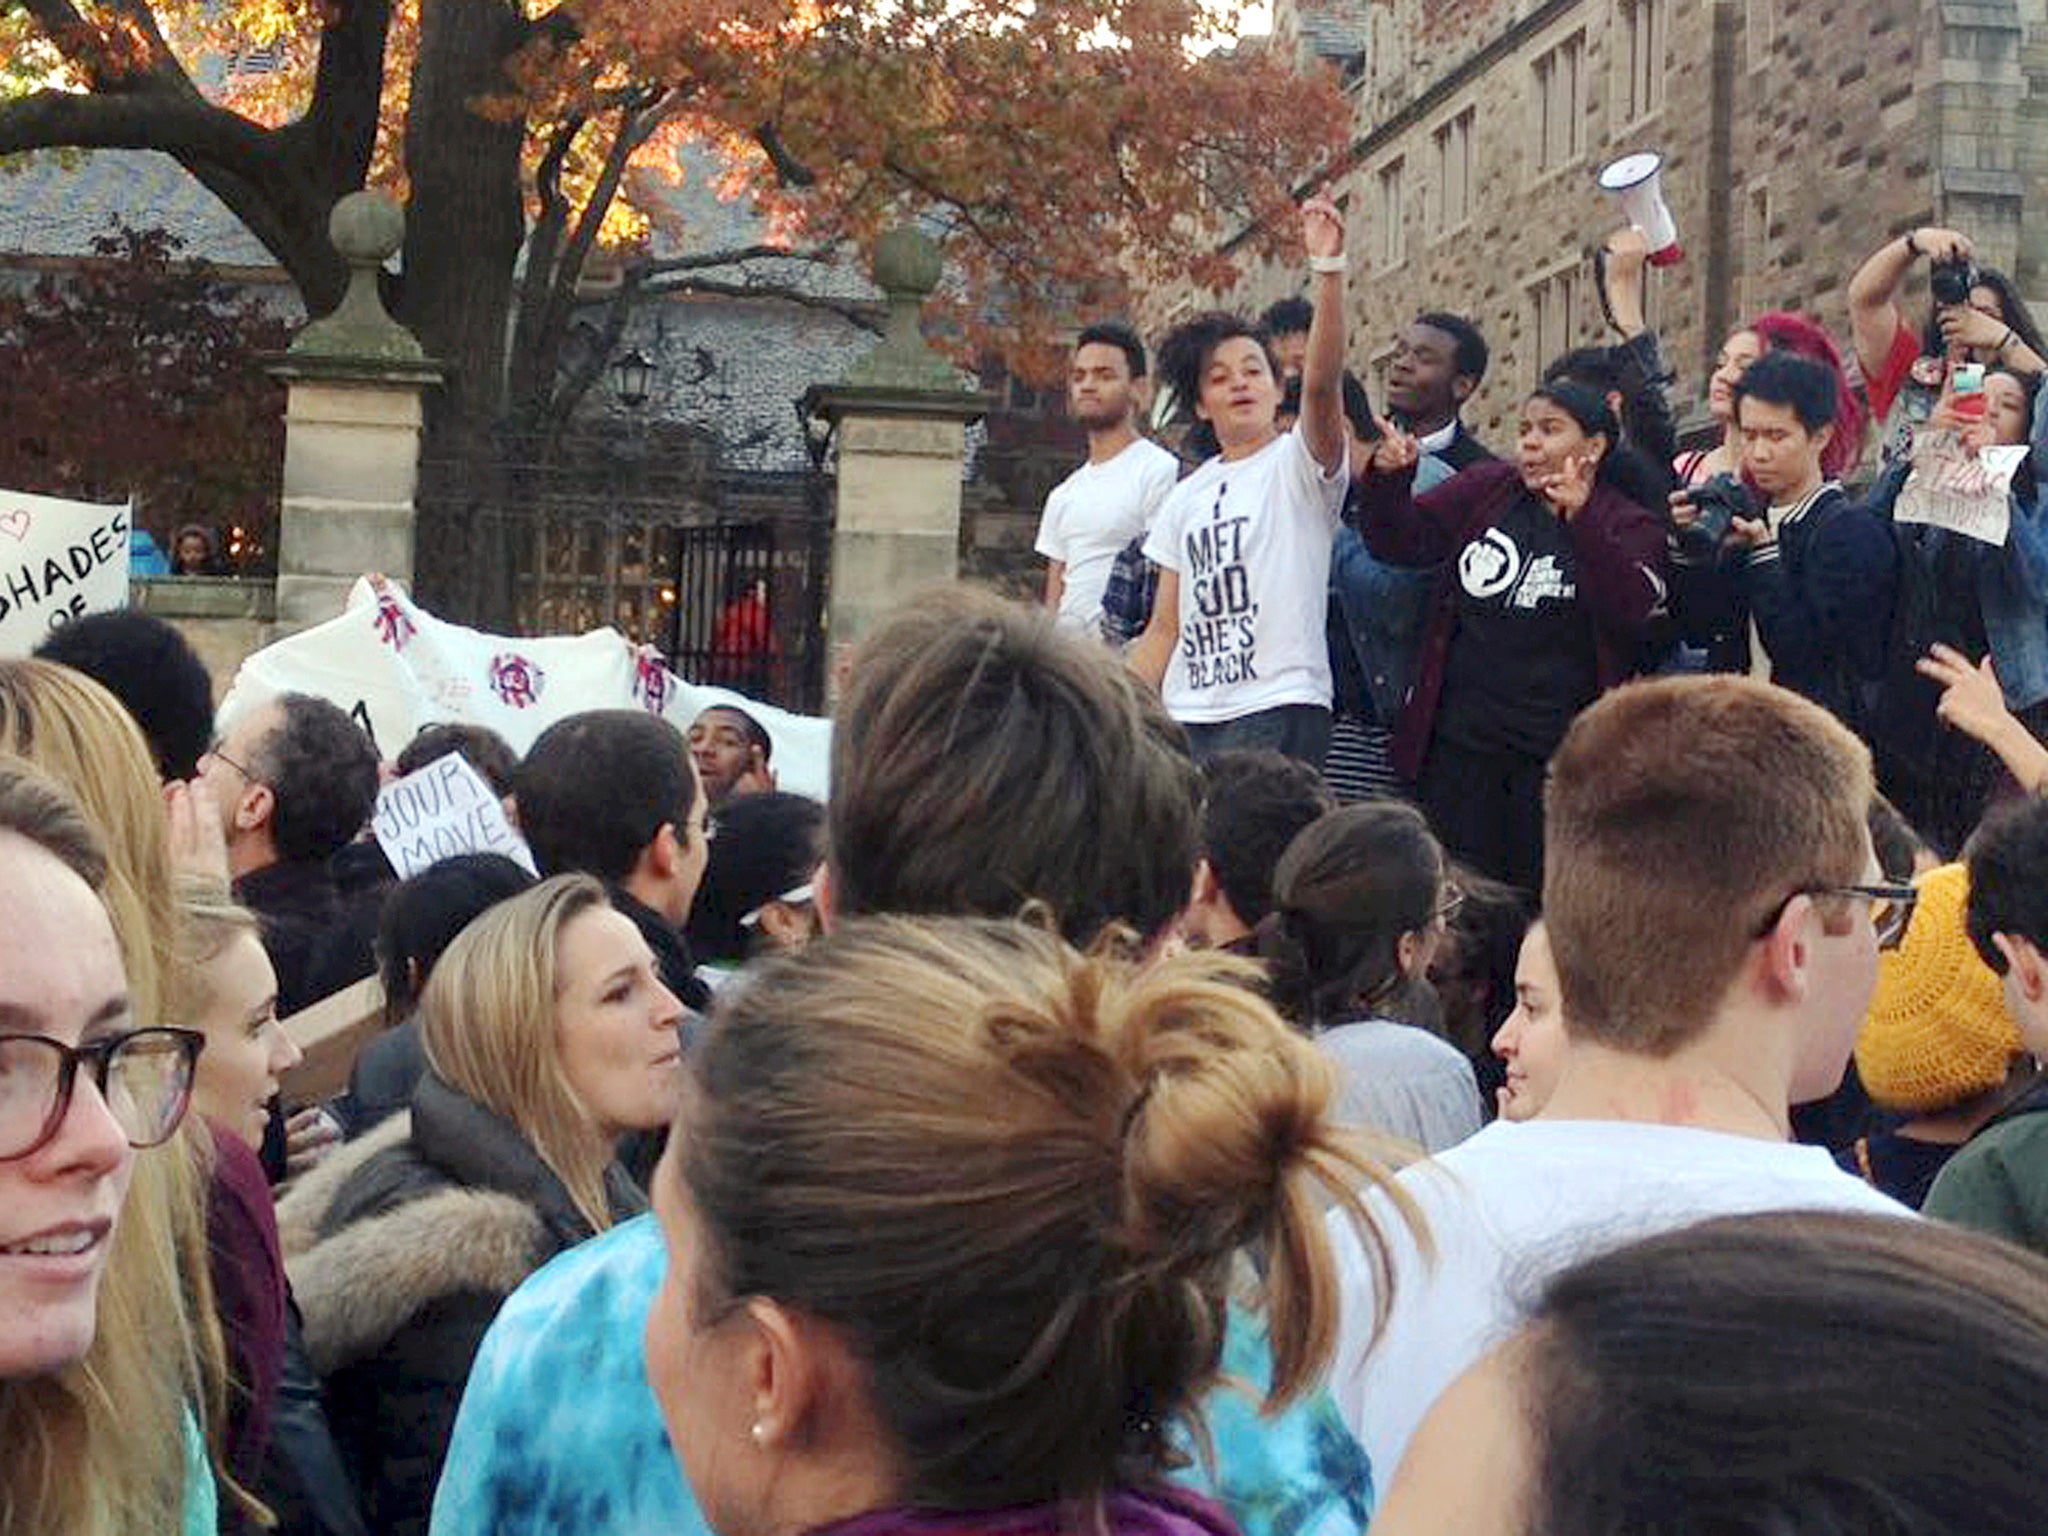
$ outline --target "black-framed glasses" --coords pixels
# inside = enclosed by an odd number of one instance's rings
[[[1774,906],[1766,918],[1754,931],[1752,938],[1762,938],[1774,928],[1791,901],[1800,895],[1837,897],[1861,899],[1871,903],[1871,918],[1880,949],[1893,950],[1903,941],[1918,897],[1917,887],[1904,883],[1881,883],[1877,884],[1809,885],[1798,887]]]
[[[152,1026],[73,1047],[39,1034],[0,1034],[0,1161],[19,1159],[39,1150],[57,1135],[69,1111],[80,1065],[88,1066],[99,1093],[131,1146],[139,1149],[161,1145],[176,1131],[190,1103],[196,1062],[205,1040],[198,1031]]]

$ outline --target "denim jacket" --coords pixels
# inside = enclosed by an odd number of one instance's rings
[[[1404,568],[1379,559],[1368,550],[1347,506],[1347,525],[1339,530],[1333,550],[1331,591],[1342,619],[1342,626],[1380,722],[1390,727],[1398,720],[1413,684],[1437,575],[1436,567]],[[1452,467],[1430,454],[1419,463],[1414,487],[1418,494],[1452,477]]]
[[[2030,439],[2033,484],[2016,490],[2010,499],[2010,530],[2003,550],[1964,540],[1971,553],[1978,602],[1989,650],[2009,708],[2020,710],[2048,699],[2048,497],[2041,482],[2048,477],[2048,389],[2036,401]],[[1873,489],[1869,505],[1888,517],[1910,466],[1902,463],[1890,468]],[[1940,529],[1916,526],[1905,530],[1926,562],[1935,564],[1949,542],[1959,537]],[[2022,467],[2021,480],[2029,478],[2029,468]]]

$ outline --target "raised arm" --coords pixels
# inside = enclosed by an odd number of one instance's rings
[[[1936,227],[1924,227],[1887,242],[1868,258],[1851,279],[1847,295],[1854,349],[1867,380],[1881,374],[1897,333],[1904,322],[1895,302],[1897,290],[1918,258],[1940,261],[1971,255],[1972,247],[1967,235]]]
[[[1326,474],[1334,474],[1343,463],[1347,442],[1342,405],[1342,376],[1344,365],[1344,228],[1340,212],[1330,200],[1319,196],[1304,201],[1301,211],[1304,238],[1312,272],[1313,312],[1302,375],[1301,407],[1297,428],[1312,457]]]

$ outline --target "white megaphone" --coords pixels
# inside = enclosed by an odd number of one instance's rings
[[[1661,267],[1672,265],[1684,259],[1676,222],[1663,197],[1661,185],[1662,156],[1654,152],[1640,152],[1612,161],[1597,176],[1601,188],[1618,196],[1627,220],[1645,239],[1650,264]]]

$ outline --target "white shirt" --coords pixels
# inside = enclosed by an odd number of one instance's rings
[[[1398,1180],[1421,1208],[1437,1253],[1433,1264],[1424,1258],[1388,1201],[1372,1196],[1367,1203],[1390,1244],[1394,1298],[1384,1333],[1368,1352],[1374,1300],[1372,1276],[1355,1228],[1340,1210],[1329,1218],[1340,1282],[1342,1320],[1330,1387],[1341,1416],[1368,1452],[1377,1484],[1388,1485],[1411,1438],[1437,1397],[1475,1359],[1512,1332],[1547,1280],[1578,1260],[1715,1216],[1813,1207],[1907,1216],[1912,1212],[1839,1168],[1825,1149],[1689,1128],[1611,1121],[1497,1122],[1452,1150],[1402,1171]]]
[[[1038,554],[1064,564],[1064,586],[1055,622],[1061,629],[1097,634],[1103,596],[1117,553],[1149,529],[1154,515],[1179,476],[1179,460],[1156,444],[1141,436],[1106,461],[1085,463],[1054,488],[1047,498],[1035,545]]]
[[[1162,504],[1144,548],[1147,558],[1179,575],[1178,638],[1163,680],[1162,695],[1170,715],[1186,723],[1211,724],[1287,704],[1330,705],[1333,691],[1325,628],[1332,548],[1349,479],[1345,462],[1325,475],[1297,431],[1289,431],[1253,455],[1233,461],[1213,457],[1175,487]]]

